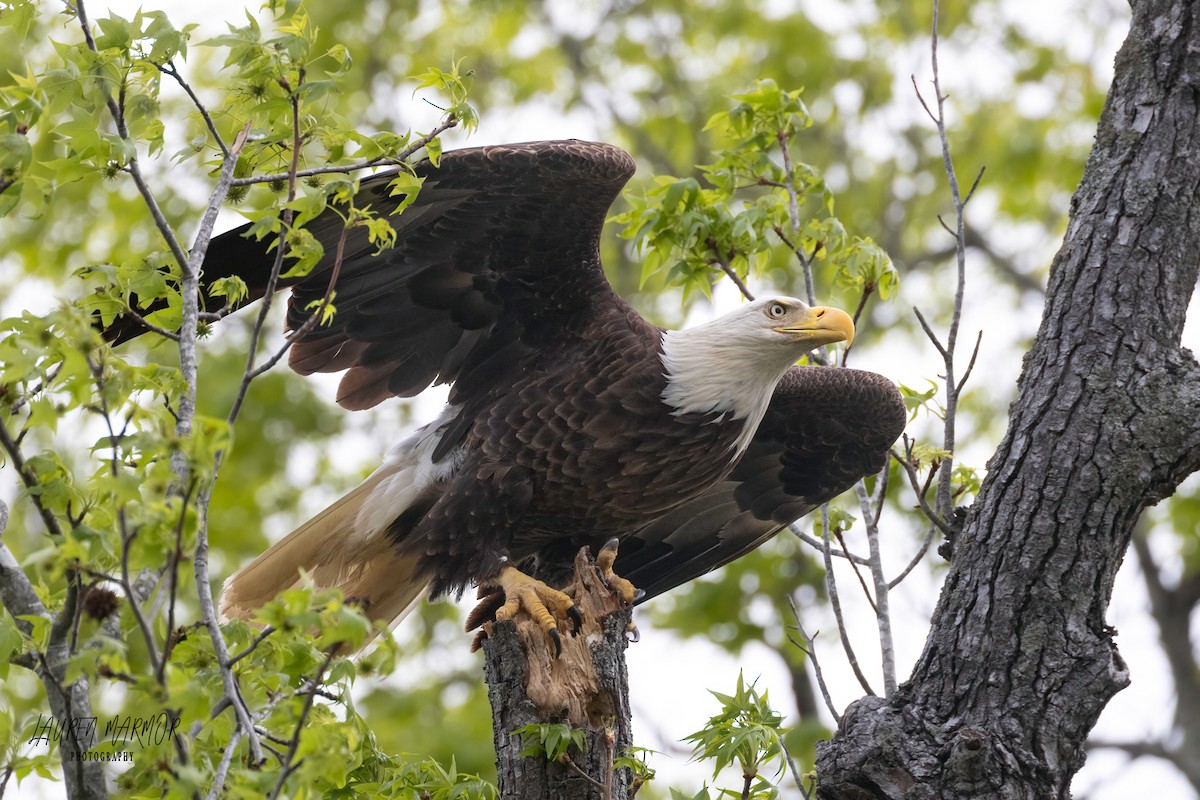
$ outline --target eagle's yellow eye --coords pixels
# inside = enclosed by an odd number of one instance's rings
[[[766,307],[767,315],[774,319],[781,319],[787,312],[787,308],[784,304],[777,302],[773,302]]]

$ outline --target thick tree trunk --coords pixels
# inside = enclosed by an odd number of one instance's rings
[[[1108,700],[1130,680],[1104,618],[1116,573],[1141,510],[1172,493],[1182,479],[1200,467],[1200,368],[1180,343],[1186,310],[1200,271],[1200,10],[1193,0],[1135,1],[1132,29],[1116,61],[1115,76],[1089,162],[1074,201],[1066,239],[1052,266],[1042,327],[1025,363],[1007,434],[990,463],[988,476],[955,547],[953,561],[923,654],[911,678],[890,702],[874,697],[857,702],[844,716],[836,736],[817,751],[821,798],[1064,798],[1084,756],[1084,740]]]
[[[485,678],[493,711],[493,731],[500,795],[505,800],[628,800],[631,791],[629,770],[613,768],[613,759],[626,753],[633,742],[625,654],[631,611],[601,584],[585,550],[576,561],[576,580],[567,590],[582,613],[583,623],[576,636],[562,630],[562,654],[557,656],[545,632],[527,616],[491,624],[483,645]],[[541,757],[521,757],[524,742],[513,732],[529,724],[566,723],[585,734],[586,748],[568,752],[570,763],[549,761]]]

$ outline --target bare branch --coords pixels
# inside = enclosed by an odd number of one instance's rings
[[[971,357],[962,378],[954,389],[955,395],[960,395],[975,365],[979,351],[981,343],[983,331],[981,329],[977,335],[977,339],[973,349]]]
[[[938,123],[938,119],[933,113],[923,96],[918,86],[915,74],[910,76],[915,93],[922,106],[931,120],[936,124]]]
[[[908,476],[919,506],[929,520],[945,535],[952,536],[954,532],[952,527],[942,518],[934,508],[929,505],[924,496],[926,490],[921,487],[916,468],[908,457],[903,457],[892,448],[889,452],[905,471]]]
[[[226,158],[230,157],[230,151],[220,135],[211,116],[192,88],[182,76],[171,60],[163,65],[156,65],[161,72],[173,78],[181,87],[192,101],[203,119],[216,144]]]
[[[277,631],[273,626],[265,626],[259,633],[251,643],[243,650],[237,654],[229,658],[227,666],[232,667],[241,660],[254,652],[261,643],[271,635]]]
[[[309,682],[308,687],[304,694],[304,703],[292,736],[288,744],[288,750],[283,761],[278,779],[274,787],[268,796],[268,800],[274,800],[278,798],[292,772],[298,767],[300,762],[294,760],[299,747],[301,735],[306,725],[307,719],[315,700],[316,693],[320,686],[321,681],[334,657],[332,649]]]
[[[1179,756],[1169,750],[1163,743],[1155,741],[1129,741],[1125,742],[1088,739],[1086,743],[1086,750],[1111,749],[1120,751],[1135,759],[1146,756],[1157,758],[1168,761],[1183,771]]]
[[[232,181],[231,186],[246,186],[265,183],[284,181],[327,174],[347,174],[355,171],[381,166],[405,165],[407,159],[446,131],[457,126],[460,120],[452,114],[448,114],[436,127],[393,156],[385,156],[344,165],[335,165],[291,171],[286,173],[238,178]]]
[[[803,640],[799,642],[788,633],[789,640],[803,652],[812,662],[819,689],[828,711],[836,722],[840,722],[840,717],[824,679],[824,675],[816,655],[814,641],[819,632],[810,636],[804,631],[794,599],[789,595],[787,599],[795,620],[795,625],[787,627],[796,631]]]
[[[819,552],[824,552],[824,546],[822,542],[810,536],[800,529],[795,522],[788,526],[787,530],[804,543],[812,547]],[[868,560],[864,557],[856,555],[847,551],[835,549],[830,549],[830,555],[834,557],[843,558],[850,560],[858,564],[864,565],[868,565]]]
[[[940,12],[939,1],[934,0],[931,30],[931,58],[932,78],[936,96],[937,112],[935,122],[941,147],[943,165],[951,192],[955,213],[955,227],[953,231],[956,245],[956,285],[953,309],[945,346],[941,349],[944,361],[946,389],[946,406],[943,448],[948,454],[942,462],[938,478],[936,505],[939,515],[944,518],[949,517],[953,508],[953,498],[951,494],[951,481],[955,448],[955,426],[958,398],[956,389],[954,354],[962,312],[965,287],[965,202],[962,198],[949,144],[945,119],[944,96],[941,91],[938,57],[938,28]]]
[[[709,239],[707,243],[713,254],[711,262],[720,266],[722,270],[736,286],[745,299],[752,301],[755,299],[743,282],[732,268],[726,255],[721,253],[715,240]]]
[[[564,753],[559,760],[593,787],[599,790],[603,793],[607,789],[611,790],[611,787],[607,787],[605,783],[598,781],[584,770],[573,760],[568,755]],[[605,796],[606,797],[611,797],[611,791]]]
[[[894,588],[901,583],[924,558],[932,542],[934,533],[938,529],[936,525],[931,524],[928,528],[921,546],[915,555],[901,572],[894,578],[888,582],[889,589]]]
[[[970,201],[979,185],[986,170],[986,166],[981,166],[965,198],[963,199],[962,204],[965,207]]]
[[[939,353],[945,358],[949,355],[946,349],[942,344],[918,308],[914,306],[913,310],[922,328]]]
[[[196,368],[196,339],[199,314],[199,270],[204,258],[217,213],[229,189],[238,155],[246,143],[249,130],[248,124],[238,136],[225,160],[207,209],[202,219],[192,253],[194,264],[184,271],[183,292],[184,314],[181,328],[180,354],[181,370],[189,389],[181,399],[176,429],[180,436],[189,435],[195,410]],[[250,713],[238,689],[236,679],[228,665],[228,650],[220,628],[210,586],[208,567],[208,511],[212,488],[210,482],[199,491],[196,503],[199,519],[196,544],[193,556],[193,568],[201,614],[220,666],[224,699],[234,710],[239,728],[248,740],[251,765],[263,762],[261,743],[254,729]],[[174,464],[181,488],[190,485],[187,463],[181,460]],[[219,467],[220,459],[219,453],[213,470]]]
[[[831,604],[835,617],[842,645],[854,674],[867,695],[876,695],[871,687],[860,667],[849,638],[837,589],[836,580],[833,572],[829,531],[829,523],[828,504],[821,506],[824,566],[826,573],[826,582]]]
[[[896,691],[897,682],[894,645],[891,625],[889,603],[889,584],[884,574],[879,539],[878,519],[873,508],[871,499],[866,489],[865,481],[861,479],[855,484],[855,491],[867,530],[870,570],[874,586],[874,600],[872,604],[875,609],[880,642],[885,697],[892,697]],[[886,463],[882,471],[887,472]]]
[[[214,773],[210,790],[206,796],[206,800],[217,800],[223,793],[224,783],[239,743],[244,733],[241,728],[235,728],[223,751],[222,756]]]

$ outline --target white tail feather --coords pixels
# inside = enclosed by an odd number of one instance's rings
[[[398,553],[386,532],[389,525],[424,493],[451,475],[458,462],[457,452],[436,465],[432,460],[443,426],[455,410],[448,408],[443,415],[391,450],[384,464],[353,490],[268,549],[252,563],[234,573],[225,583],[219,610],[225,619],[246,619],[282,591],[298,584],[304,571],[318,588],[340,588],[345,597],[361,604],[370,618],[394,625],[425,595],[429,580],[420,576],[418,557]]]
[[[251,563],[231,575],[225,583],[220,602],[220,614],[227,619],[246,619],[282,591],[299,584],[302,571],[307,572],[315,585],[321,588],[339,587],[345,596],[362,605],[369,616],[393,624],[409,611],[424,594],[428,581],[418,577],[417,558],[397,553],[380,530],[363,531],[358,524],[360,514],[381,484],[392,484],[405,464],[388,464],[368,477],[364,482],[268,549]]]

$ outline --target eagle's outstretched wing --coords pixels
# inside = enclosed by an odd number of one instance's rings
[[[777,387],[768,410],[750,446],[730,475],[707,491],[653,521],[622,542],[616,571],[646,593],[645,600],[715,569],[755,549],[797,519],[852,486],[859,477],[878,472],[886,462],[888,449],[904,428],[906,414],[901,397],[891,381],[872,372],[821,367],[792,367]]]
[[[388,192],[395,170],[363,179],[355,203],[389,218],[397,232],[395,247],[378,254],[361,227],[349,230],[335,289],[335,314],[330,325],[314,327],[292,346],[289,364],[302,374],[345,371],[337,401],[350,410],[371,407],[391,396],[414,396],[435,382],[455,384],[451,401],[496,385],[549,341],[582,334],[600,310],[624,304],[606,281],[599,259],[599,236],[609,207],[636,168],[633,159],[619,148],[607,144],[570,140],[480,147],[446,152],[437,167],[424,160],[412,168],[424,183],[415,202],[396,217],[387,217],[402,201]],[[237,275],[249,285],[251,301],[263,295],[275,255],[268,244],[244,237],[247,225],[213,239],[202,270],[205,287],[222,277]],[[305,278],[281,281],[280,287],[292,287],[287,328],[298,330],[328,289],[343,218],[329,209],[306,227],[324,245],[325,256]],[[136,321],[123,317],[105,333],[110,340],[122,341],[141,332]],[[209,297],[208,310],[216,310],[225,300]]]

